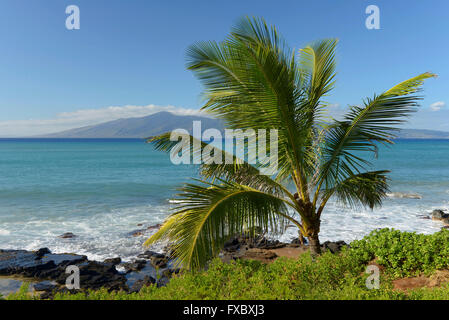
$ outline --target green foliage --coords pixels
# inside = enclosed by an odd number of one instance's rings
[[[256,261],[241,260],[226,264],[217,259],[213,260],[208,270],[196,273],[184,273],[171,279],[167,286],[158,288],[154,285],[144,288],[138,293],[113,292],[109,294],[106,290],[90,291],[86,293],[68,294],[57,294],[54,299],[61,300],[149,300],[203,300],[216,299],[220,300],[269,299],[303,300],[320,299],[403,299],[406,295],[390,290],[388,280],[382,281],[382,288],[378,290],[370,290],[366,288],[365,281],[367,276],[364,272],[365,266],[361,264],[357,257],[345,250],[339,256],[327,252],[314,260],[309,253],[303,254],[297,259],[280,258],[270,264],[266,264]]]
[[[448,300],[449,298],[449,283],[440,287],[431,289],[427,288],[416,289],[412,291],[408,294],[408,299],[413,300]]]
[[[449,267],[449,231],[445,229],[439,232],[429,235],[420,234],[409,232],[403,232],[392,229],[383,229],[374,231],[361,240],[355,241],[351,243],[351,254],[360,261],[368,261],[377,257],[377,262],[381,265],[385,266],[393,276],[398,277],[412,275],[416,275],[422,272],[429,274],[435,270]]]
[[[207,271],[196,273],[185,273],[172,279],[166,287],[157,288],[153,285],[142,289],[139,293],[128,294],[121,292],[109,293],[105,290],[71,295],[63,294],[56,295],[55,299],[68,299],[72,300],[83,299],[101,300],[108,299],[117,299],[200,300],[216,299],[220,300],[263,299],[352,299],[355,295],[360,299],[381,298],[387,294],[385,290],[371,291],[365,288],[365,280],[366,276],[363,272],[364,268],[358,261],[346,253],[335,255],[327,252],[314,261],[308,253],[303,255],[297,260],[284,258],[278,259],[269,265],[256,261],[237,261],[226,264],[217,259],[213,261]]]
[[[425,235],[388,229],[374,231],[363,239],[352,242],[350,249],[344,249],[338,254],[325,253],[313,259],[310,253],[301,254],[297,259],[280,258],[269,264],[251,260],[241,260],[225,263],[218,259],[212,261],[208,269],[200,272],[184,272],[173,277],[166,287],[159,288],[155,285],[144,287],[139,293],[109,292],[104,289],[73,294],[61,293],[55,295],[56,300],[209,300],[246,300],[272,299],[291,300],[340,300],[353,299],[362,300],[449,299],[449,284],[436,288],[415,289],[406,293],[393,290],[391,280],[397,277],[425,272],[430,273],[438,269],[449,267],[449,249],[444,249],[449,239],[449,231],[444,230],[431,235]],[[380,289],[366,289],[366,280],[368,276],[365,272],[367,263],[375,258],[384,267],[386,272],[381,274]],[[36,299],[28,291],[28,285],[24,284],[18,293],[8,296],[7,299]]]

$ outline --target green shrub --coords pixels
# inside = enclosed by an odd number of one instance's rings
[[[351,242],[351,254],[360,261],[366,262],[377,257],[377,262],[386,267],[388,272],[397,277],[416,275],[423,272],[429,274],[438,269],[448,268],[449,264],[449,231],[445,230],[429,235],[419,234],[412,232],[403,232],[392,229],[380,229],[372,232],[367,236],[361,240]]]
[[[368,290],[365,286],[366,276],[363,272],[364,266],[359,264],[357,259],[345,252],[340,255],[335,255],[328,252],[313,261],[309,253],[302,255],[297,260],[281,258],[270,264],[266,264],[256,261],[237,261],[226,264],[217,259],[213,261],[207,271],[196,273],[187,273],[174,277],[166,287],[158,288],[151,286],[144,288],[138,293],[128,294],[121,292],[109,293],[105,290],[74,294],[57,294],[54,299],[90,299],[94,300],[115,299],[200,300],[215,299],[222,300],[237,299],[352,299],[356,296],[361,299],[370,299],[390,297],[389,291],[381,290]]]

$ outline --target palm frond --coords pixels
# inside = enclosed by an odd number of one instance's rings
[[[302,89],[298,87],[299,79],[294,56],[279,35],[274,27],[270,27],[262,20],[248,18],[241,21],[233,30],[230,37],[220,44],[214,43],[199,43],[189,48],[188,55],[188,68],[192,69],[205,86],[205,95],[207,102],[203,108],[225,121],[226,128],[235,129],[278,129],[279,165],[278,180],[286,179],[294,169],[298,171],[300,156],[299,152],[303,133],[295,121],[295,112],[297,103],[304,97]]]
[[[336,121],[331,125],[327,135],[322,157],[322,166],[320,174],[320,184],[325,183],[325,189],[330,189],[340,182],[365,170],[371,163],[362,156],[361,152],[368,152],[377,154],[377,143],[392,144],[391,138],[394,136],[393,132],[398,130],[398,125],[404,122],[416,109],[421,98],[412,94],[418,91],[424,80],[436,76],[430,73],[425,73],[405,81],[382,94],[371,99],[365,100],[363,106],[353,106],[342,121]]]
[[[367,206],[372,209],[377,206],[380,206],[387,193],[389,190],[388,183],[388,179],[386,175],[389,171],[382,170],[384,171],[374,171],[361,173],[350,177],[339,183],[331,189],[326,190],[323,192],[326,199],[333,195],[344,205],[354,208],[361,206]]]
[[[211,181],[216,178],[228,181],[232,181],[241,184],[254,188],[260,191],[275,194],[279,196],[293,198],[293,195],[281,184],[275,181],[269,176],[261,174],[259,166],[264,166],[264,164],[257,163],[252,165],[243,159],[238,157],[234,154],[229,153],[222,149],[197,139],[190,135],[183,135],[179,132],[178,136],[181,137],[181,141],[172,141],[170,137],[172,133],[166,133],[155,137],[147,138],[147,142],[153,144],[156,150],[171,152],[178,152],[186,147],[189,148],[192,160],[196,159],[200,168],[199,172],[203,179]],[[206,150],[212,154],[217,155],[222,159],[222,163],[205,163],[201,161],[202,156]]]
[[[217,256],[226,241],[232,236],[259,228],[275,233],[282,230],[288,214],[285,200],[270,194],[264,193],[250,187],[230,182],[224,182],[217,184],[208,183],[203,181],[201,185],[195,184],[188,184],[182,188],[178,200],[180,201],[175,213],[168,218],[161,229],[146,241],[145,245],[150,245],[158,241],[165,240],[169,241],[173,257],[178,264],[194,270],[204,266],[212,257]]]

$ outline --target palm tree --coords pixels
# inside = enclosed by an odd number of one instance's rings
[[[425,79],[436,76],[430,73],[424,73],[398,84],[381,94],[365,99],[361,105],[351,107],[342,120],[331,119],[326,113],[328,104],[322,100],[333,89],[335,81],[335,51],[338,40],[330,39],[316,42],[300,50],[298,54],[287,47],[274,26],[268,26],[264,20],[246,18],[233,28],[229,36],[222,42],[200,42],[188,48],[188,66],[204,84],[206,102],[202,109],[223,120],[228,129],[278,129],[278,171],[271,176],[259,174],[262,164],[250,164],[232,154],[233,164],[201,164],[200,169],[201,179],[182,187],[174,213],[167,218],[160,230],[146,241],[146,246],[162,240],[170,241],[172,254],[183,267],[197,269],[205,265],[210,258],[217,255],[229,238],[245,231],[260,228],[274,233],[281,232],[285,223],[296,225],[300,234],[308,238],[310,250],[314,256],[320,253],[319,235],[321,215],[331,196],[351,207],[364,206],[372,208],[380,205],[388,190],[387,171],[370,171],[371,164],[366,155],[377,155],[377,144],[391,144],[397,127],[417,108],[420,97],[413,94],[419,91]],[[176,141],[170,141],[170,133],[148,139],[159,150],[172,151],[181,145]],[[206,142],[197,141],[202,147],[192,148],[193,156],[199,156],[206,146]],[[209,146],[210,150],[226,155],[222,149]],[[189,136],[187,141],[193,142],[195,137]]]

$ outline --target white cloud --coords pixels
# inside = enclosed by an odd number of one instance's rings
[[[430,105],[430,109],[433,111],[438,111],[445,107],[446,103],[442,101],[437,101],[439,102],[436,102]]]
[[[36,119],[22,120],[0,121],[0,137],[20,137],[42,135],[71,129],[80,127],[93,125],[122,118],[142,117],[162,111],[166,111],[181,115],[198,115],[207,116],[196,109],[189,109],[172,106],[159,106],[155,105],[139,106],[128,105],[126,106],[113,106],[97,109],[87,109],[61,113],[52,119]]]
[[[325,114],[324,112],[325,119],[326,117],[329,121],[330,120],[333,118],[339,120],[341,120],[347,111],[348,109],[342,106],[338,103],[330,103],[332,104],[328,104],[326,108],[327,108]]]

